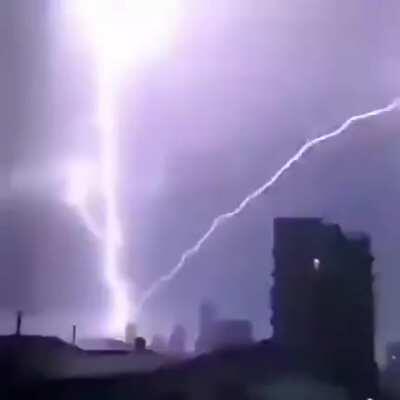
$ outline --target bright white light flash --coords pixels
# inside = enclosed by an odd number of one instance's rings
[[[74,19],[79,21],[91,43],[97,63],[97,80],[98,92],[97,113],[99,137],[101,148],[101,185],[105,207],[105,228],[102,237],[104,244],[104,274],[113,298],[113,318],[110,324],[114,332],[122,333],[126,325],[133,317],[133,309],[128,292],[120,271],[119,249],[122,239],[122,230],[119,215],[117,195],[118,183],[118,130],[116,125],[117,115],[116,100],[123,76],[129,67],[136,66],[152,54],[159,53],[169,41],[176,28],[180,9],[180,0],[68,0],[68,6],[73,5]],[[83,201],[88,195],[82,188],[81,179],[75,185],[73,193],[78,200],[80,214],[91,231],[95,233],[94,227]]]
[[[400,109],[400,98],[398,98],[384,108],[377,109],[363,114],[353,116],[346,120],[338,129],[309,141],[305,144],[280,168],[276,172],[276,173],[261,186],[251,193],[232,211],[217,216],[213,221],[210,227],[202,237],[196,242],[194,246],[186,250],[181,256],[178,263],[166,274],[162,276],[150,286],[150,287],[144,294],[138,306],[139,312],[143,307],[162,286],[172,280],[185,266],[187,261],[193,256],[200,251],[205,242],[209,239],[219,226],[241,213],[248,205],[270,189],[281,177],[286,172],[298,161],[302,159],[308,151],[314,147],[338,136],[345,132],[353,123],[375,117],[392,111],[396,109]]]
[[[164,51],[174,35],[179,24],[180,14],[182,8],[180,0],[73,0],[75,4],[73,8],[77,18],[94,48],[97,57],[104,58],[102,62],[112,66],[120,73],[125,69],[143,62],[147,58]]]
[[[119,259],[120,255],[119,249],[121,245],[122,235],[122,229],[121,222],[119,218],[117,194],[118,178],[118,171],[117,130],[115,126],[115,95],[113,86],[113,82],[109,75],[103,75],[99,80],[98,109],[99,127],[101,151],[101,184],[103,191],[105,210],[104,259],[105,277],[112,292],[114,305],[113,310],[113,318],[111,322],[112,328],[120,333],[124,332],[125,327],[130,318],[131,311],[130,302],[130,297],[127,292],[127,288],[121,276],[120,265]]]

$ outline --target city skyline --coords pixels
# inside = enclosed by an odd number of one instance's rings
[[[231,10],[223,0],[217,13],[210,3],[192,0],[187,7],[184,33],[170,53],[140,73],[140,83],[133,86],[129,79],[121,99],[121,163],[124,183],[120,195],[126,233],[125,274],[128,284],[135,282],[139,293],[175,265],[182,252],[193,244],[216,215],[232,208],[310,138],[327,132],[352,115],[389,103],[400,92],[397,72],[399,63],[396,47],[398,6],[396,2],[353,1],[346,9],[330,2],[289,7],[289,3],[267,9],[258,4],[253,10],[237,0]],[[54,163],[60,158],[94,155],[99,151],[92,145],[95,135],[91,113],[94,101],[92,63],[86,49],[78,47],[74,33],[67,30],[56,10],[41,0],[33,8],[18,0],[2,3],[3,49],[9,53],[2,60],[2,116],[1,179],[11,170],[20,188],[28,182],[29,189],[19,190],[14,206],[24,208],[24,226],[31,226],[33,242],[41,235],[45,244],[39,252],[36,245],[27,271],[14,278],[5,268],[2,292],[9,315],[15,311],[11,300],[15,294],[8,282],[15,280],[22,289],[27,286],[26,276],[34,277],[22,293],[21,305],[33,299],[36,313],[25,317],[32,330],[63,331],[67,336],[74,321],[89,332],[99,330],[110,300],[97,269],[98,250],[80,226],[78,219],[58,205],[59,188],[52,178],[45,182],[41,171],[56,173]],[[308,158],[239,219],[224,227],[191,263],[190,269],[152,300],[140,322],[145,332],[169,331],[174,323],[168,315],[178,315],[193,341],[197,319],[188,310],[196,309],[206,291],[227,317],[251,319],[258,339],[271,334],[265,309],[265,275],[272,271],[270,222],[275,215],[324,217],[349,229],[370,232],[375,247],[378,303],[378,351],[382,358],[386,343],[400,338],[400,327],[397,321],[397,228],[391,224],[395,217],[399,197],[397,151],[398,113],[354,126],[348,136],[312,152]],[[236,299],[237,290],[244,292],[240,302]],[[9,331],[6,319],[1,328]],[[60,230],[66,237],[56,238]]]

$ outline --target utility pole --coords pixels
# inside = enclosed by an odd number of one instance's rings
[[[21,334],[22,320],[23,316],[23,312],[21,311],[17,311],[16,329],[16,335],[20,336]]]
[[[77,333],[77,327],[74,323],[72,331],[72,344],[75,345],[76,345]]]

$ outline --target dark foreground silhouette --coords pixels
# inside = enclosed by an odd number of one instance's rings
[[[272,341],[265,341],[252,345],[220,350],[188,360],[168,359],[152,352],[138,354],[134,351],[126,354],[112,352],[107,354],[110,363],[115,363],[114,356],[125,357],[131,365],[142,363],[136,372],[121,374],[99,374],[95,371],[85,376],[77,377],[61,377],[68,374],[68,363],[74,363],[76,359],[98,357],[94,352],[85,352],[75,347],[53,338],[25,337],[10,336],[1,338],[1,371],[3,379],[0,394],[2,399],[24,398],[29,399],[198,399],[289,399],[294,398],[317,399],[348,399],[355,398],[326,365],[322,365],[318,357],[288,352]],[[146,362],[146,357],[158,357],[164,361],[159,366],[151,365],[146,372],[142,367]]]
[[[149,351],[143,338],[135,337],[136,326],[127,327],[127,339],[125,343],[107,341],[108,351],[86,351],[55,338],[20,335],[22,313],[18,313],[16,335],[0,337],[0,371],[2,379],[0,398],[55,399],[244,399],[366,400],[379,398],[378,369],[375,360],[374,342],[375,324],[371,239],[365,234],[345,234],[340,227],[317,218],[277,218],[274,222],[274,283],[271,294],[273,338],[259,343],[253,343],[251,323],[245,320],[227,320],[219,318],[214,305],[205,303],[199,310],[199,334],[195,350],[202,355],[189,359],[180,354],[185,347],[185,333],[183,327],[176,327],[170,337],[167,354],[160,351],[162,340],[154,341],[154,349]],[[385,376],[386,382],[395,382],[398,369],[394,363]],[[396,398],[395,385],[390,385],[392,398]],[[393,348],[392,357],[399,357]]]

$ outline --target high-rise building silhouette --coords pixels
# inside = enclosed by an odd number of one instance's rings
[[[186,348],[186,341],[187,337],[185,328],[181,325],[176,325],[173,329],[168,342],[168,348],[169,352],[173,353],[182,354],[185,352]]]
[[[216,306],[210,301],[205,301],[200,305],[199,312],[199,333],[198,338],[195,345],[196,352],[201,353],[210,351],[212,348],[214,329],[214,325],[217,320],[218,315]]]
[[[160,334],[155,334],[152,339],[152,341],[150,345],[150,349],[158,353],[166,353],[167,351],[167,345],[166,340],[164,336]]]
[[[199,308],[199,334],[196,342],[195,347],[197,353],[204,353],[220,349],[239,347],[251,344],[253,341],[253,328],[251,322],[247,320],[237,319],[230,319],[220,318],[218,315],[216,306],[212,303],[208,301],[204,301]]]
[[[370,238],[363,234],[345,235],[338,225],[324,223],[321,219],[311,218],[277,218],[274,222],[274,246],[273,251],[275,263],[274,282],[271,294],[273,316],[271,321],[274,331],[273,339],[281,345],[304,356],[320,361],[338,382],[349,389],[353,398],[359,399],[374,398],[377,391],[377,371],[374,359],[374,307],[372,266],[373,258],[370,252]]]
[[[131,322],[127,324],[125,330],[125,342],[132,345],[135,343],[135,340],[137,336],[137,325],[134,323]]]

